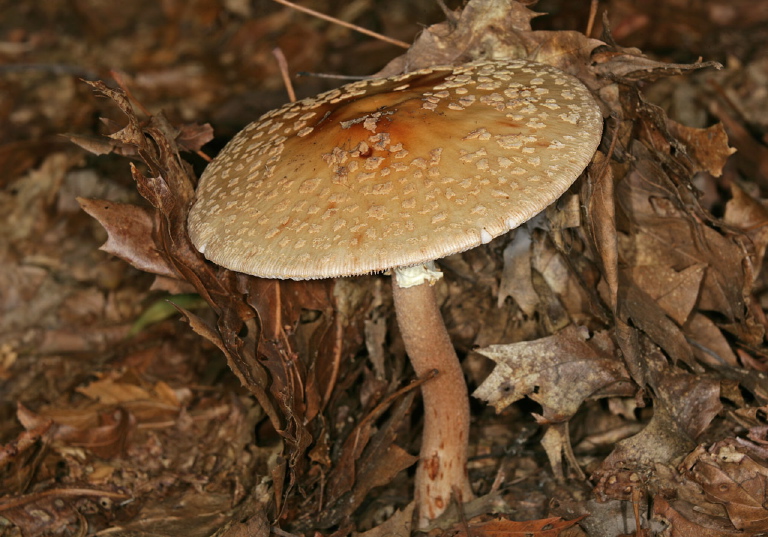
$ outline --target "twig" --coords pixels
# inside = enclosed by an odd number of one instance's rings
[[[594,27],[594,24],[596,17],[598,6],[598,0],[592,0],[591,2],[588,22],[585,34],[588,38],[590,36]]]
[[[341,20],[302,6],[296,4],[287,0],[272,0],[278,3],[314,16],[321,19],[334,23],[386,42],[402,48],[408,48],[411,46],[408,43],[388,37],[383,35],[361,27]]]
[[[329,73],[320,73],[301,71],[296,73],[296,77],[311,77],[331,79],[350,80],[363,80],[370,79],[370,76],[359,76],[345,75]]]
[[[287,61],[281,49],[277,46],[272,52],[277,62],[289,99],[292,103],[296,101],[296,96],[289,74]]]

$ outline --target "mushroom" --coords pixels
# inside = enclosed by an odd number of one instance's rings
[[[416,374],[421,377],[436,369],[439,376],[423,384],[424,427],[415,487],[420,528],[443,512],[456,492],[466,501],[472,497],[466,467],[470,421],[468,393],[462,371],[439,310],[433,284],[440,276],[432,261],[486,243],[527,221],[561,196],[587,166],[601,138],[602,116],[588,89],[575,78],[553,67],[523,60],[487,61],[452,67],[434,67],[384,79],[366,79],[270,111],[238,133],[202,174],[188,222],[192,242],[210,261],[233,270],[268,278],[313,279],[356,275],[392,270],[395,311],[405,347]]]

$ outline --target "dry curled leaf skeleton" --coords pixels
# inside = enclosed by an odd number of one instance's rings
[[[468,394],[458,358],[447,334],[432,286],[441,275],[432,261],[474,247],[519,226],[557,199],[586,168],[601,138],[602,116],[589,91],[575,78],[549,66],[520,60],[479,61],[456,67],[435,67],[389,78],[360,81],[269,112],[240,132],[207,168],[200,181],[188,226],[193,243],[209,260],[233,270],[268,278],[311,279],[357,275],[391,269],[397,318],[410,360],[419,377],[438,369],[439,376],[422,387],[425,413],[420,462],[416,473],[416,495],[421,527],[444,511],[455,489],[465,500],[472,497],[466,469],[469,422]]]

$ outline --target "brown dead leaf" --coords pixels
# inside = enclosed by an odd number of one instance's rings
[[[694,172],[707,172],[714,176],[720,176],[727,160],[737,149],[728,146],[728,138],[722,124],[719,123],[705,129],[688,127],[667,118],[667,126],[670,132],[686,150],[686,156],[690,161]]]
[[[417,386],[412,384],[389,397],[364,418],[344,442],[343,451],[336,466],[332,470],[328,478],[327,506],[319,516],[318,527],[325,528],[335,525],[352,514],[363,501],[370,490],[388,483],[401,471],[417,462],[419,457],[411,455],[394,443],[397,437],[397,431],[408,412],[414,396],[413,388]],[[394,404],[389,417],[374,434],[373,430],[376,419],[389,409]]]
[[[760,271],[768,244],[768,209],[763,202],[751,195],[737,183],[733,182],[730,184],[732,197],[726,204],[723,220],[728,224],[743,230],[751,240],[755,250],[755,254],[752,260],[752,272],[755,278]]]
[[[534,414],[535,419],[540,423],[548,426],[540,442],[546,453],[554,475],[557,480],[563,482],[566,476],[563,461],[564,457],[578,480],[585,480],[586,476],[579,465],[572,448],[568,427],[568,423],[550,423],[541,416]]]
[[[433,25],[421,34],[406,54],[390,62],[377,76],[387,76],[401,73],[404,69],[411,70],[442,64],[457,64],[482,57],[487,57],[489,49],[493,51],[493,58],[523,58],[550,64],[574,75],[586,70],[592,50],[601,45],[600,41],[588,38],[579,32],[561,31],[556,32],[542,31],[531,32],[530,21],[538,15],[530,10],[522,3],[511,0],[498,0],[493,2],[481,1],[469,2],[457,16],[457,20]]]
[[[650,80],[677,75],[694,70],[709,68],[721,69],[722,65],[717,62],[698,62],[690,64],[680,64],[660,62],[644,56],[636,49],[604,50],[592,55],[594,63],[593,70],[608,79],[615,80],[620,80],[625,83],[630,84],[639,80]]]
[[[654,409],[664,407],[669,415],[676,423],[679,430],[689,439],[696,440],[707,428],[715,417],[722,409],[722,405],[720,401],[720,382],[714,379],[692,374],[675,367],[664,366],[659,370],[654,370],[652,374],[653,378],[651,384],[655,391]],[[661,360],[654,362],[660,365]]]
[[[615,312],[617,308],[617,299],[619,282],[618,277],[618,242],[616,228],[616,210],[614,196],[614,178],[612,170],[606,157],[602,152],[598,151],[593,159],[593,163],[589,168],[582,192],[582,196],[586,205],[586,225],[600,260],[601,271],[609,290],[609,304],[611,311]]]
[[[570,520],[564,520],[559,517],[546,518],[545,519],[519,522],[506,519],[498,519],[485,522],[475,522],[469,524],[469,534],[464,528],[443,534],[451,537],[511,537],[515,536],[548,537],[557,537],[565,530],[577,524],[583,517]]]
[[[104,405],[110,405],[151,398],[149,391],[143,387],[133,383],[115,381],[113,378],[106,377],[99,380],[93,381],[87,385],[78,387],[76,391]]]
[[[705,266],[700,264],[694,264],[678,272],[670,267],[663,265],[637,265],[630,269],[633,282],[646,292],[671,319],[681,326],[685,324],[694,307],[699,296],[699,292],[705,272]]]
[[[616,481],[616,475],[629,469],[640,474],[651,471],[656,472],[660,465],[674,464],[694,447],[694,440],[705,431],[713,419],[722,410],[719,381],[688,373],[677,367],[669,365],[657,347],[645,339],[638,345],[643,353],[643,360],[647,367],[647,380],[652,389],[654,414],[649,423],[640,433],[618,442],[613,451],[603,462],[600,469],[592,476],[600,481],[596,489],[599,494],[616,498],[615,494],[625,494],[623,486],[617,487],[610,483]]]
[[[715,323],[702,313],[694,313],[684,327],[685,334],[691,343],[695,355],[698,361],[708,365],[714,369],[726,367],[739,367],[739,362],[729,343]]]
[[[179,147],[188,151],[199,151],[207,143],[213,139],[213,128],[209,123],[203,124],[185,124],[181,126],[175,139]]]
[[[60,426],[56,431],[56,439],[68,445],[74,447],[80,447],[88,449],[98,457],[107,460],[116,457],[122,457],[126,455],[131,430],[136,426],[136,420],[126,409],[119,407],[110,411],[100,412],[97,417],[98,425],[85,429],[76,429],[64,426]]]
[[[576,275],[576,269],[565,254],[557,239],[560,234],[548,235],[542,230],[534,230],[531,258],[531,278],[534,289],[539,298],[539,303],[537,309],[546,334],[550,334],[561,329],[572,321],[583,311],[588,300],[582,284],[583,280],[581,274]]]
[[[768,147],[756,140],[752,133],[739,120],[734,113],[730,111],[730,106],[715,101],[709,106],[712,112],[723,124],[730,141],[737,150],[735,158],[738,167],[746,176],[751,178],[763,187],[768,186]]]
[[[700,294],[699,308],[722,313],[731,323],[745,316],[744,288],[745,284],[742,263],[745,254],[736,242],[699,222],[692,215],[687,214],[677,198],[676,189],[659,165],[641,154],[636,169],[617,185],[617,199],[637,226],[630,237],[624,239],[623,249],[626,260],[633,265],[665,265],[679,272],[695,264],[707,266]]]
[[[177,280],[179,276],[168,262],[162,252],[158,251],[153,240],[147,240],[152,237],[155,232],[156,226],[155,216],[148,210],[134,205],[112,202],[105,200],[98,200],[79,198],[78,201],[85,212],[92,216],[104,227],[108,234],[108,241],[99,248],[129,263],[137,269]]]
[[[66,446],[87,448],[98,457],[105,459],[123,456],[128,446],[129,434],[136,424],[136,419],[125,408],[119,407],[107,408],[103,407],[67,408],[43,408],[40,413],[35,413],[20,404],[16,416],[26,428],[38,427],[43,424],[54,424],[51,430],[51,437]]]
[[[697,505],[680,500],[670,502],[660,494],[655,497],[653,503],[653,519],[669,528],[669,537],[687,537],[691,536],[702,537],[715,537],[744,536],[743,532],[735,528],[725,519],[704,513],[697,509]]]
[[[697,450],[696,457],[690,457],[686,461],[686,475],[700,485],[710,501],[723,504],[733,525],[738,529],[753,534],[768,531],[768,510],[765,506],[768,499],[768,466],[752,456],[732,438],[713,444],[708,450]]]
[[[762,339],[762,332],[751,319],[745,304],[751,277],[745,269],[749,265],[744,262],[747,253],[743,247],[743,240],[732,234],[726,235],[705,223],[701,218],[706,218],[697,207],[693,199],[680,195],[681,189],[673,184],[673,177],[643,149],[637,148],[634,167],[617,185],[617,195],[627,229],[631,229],[631,234],[620,233],[620,250],[626,267],[647,266],[649,271],[662,267],[660,274],[671,274],[670,269],[680,274],[697,265],[705,267],[697,299],[693,297],[690,287],[682,304],[694,301],[698,309],[718,312],[721,316],[720,326],[747,342],[754,343]],[[631,319],[633,324],[647,334],[675,360],[681,360],[693,367],[693,353],[678,325],[667,318],[662,309],[645,290],[657,286],[650,284],[643,289],[634,282],[632,269],[622,270],[622,277],[626,279],[622,288],[625,295],[621,305],[623,320]],[[674,313],[679,320],[687,307]],[[630,350],[622,345],[626,357],[631,355]]]
[[[534,341],[503,345],[494,345],[476,351],[498,363],[492,373],[472,395],[489,403],[500,412],[513,403],[527,396],[542,405],[545,419],[556,422],[569,419],[587,398],[597,395],[606,396],[613,390],[619,393],[626,393],[627,373],[620,361],[616,359],[614,346],[607,334],[603,332],[596,333],[590,337],[586,328],[570,326],[551,336]],[[568,390],[561,389],[563,385],[569,386]]]
[[[92,87],[115,102],[127,118],[128,124],[110,137],[135,149],[149,169],[146,175],[132,165],[131,171],[139,192],[158,211],[153,221],[152,247],[164,257],[180,277],[188,282],[209,304],[218,317],[217,325],[211,326],[189,313],[184,312],[199,331],[207,335],[224,351],[231,368],[256,398],[286,442],[291,471],[302,475],[304,460],[303,455],[312,441],[304,419],[305,405],[302,389],[306,384],[304,377],[309,365],[292,358],[297,354],[292,341],[281,332],[279,339],[262,341],[260,317],[248,300],[259,294],[252,292],[253,280],[245,280],[234,273],[210,265],[190,242],[186,232],[187,211],[194,194],[191,167],[180,159],[175,141],[177,131],[163,116],[152,116],[144,124],[140,123],[127,98],[122,92],[109,89],[102,82],[92,82]],[[283,326],[295,326],[299,319],[283,319]],[[269,380],[268,371],[279,376]],[[269,358],[261,363],[259,353]]]
[[[109,154],[113,152],[117,143],[102,136],[89,136],[71,133],[67,133],[63,135],[73,143],[93,154],[99,156]]]
[[[416,40],[406,54],[394,59],[376,76],[388,76],[403,73],[405,66],[412,70],[443,64],[465,63],[466,58],[478,57],[477,49],[494,50],[497,55],[510,58],[526,56],[521,48],[509,43],[509,36],[514,35],[519,31],[530,31],[530,21],[537,15],[514,0],[501,0],[497,2],[470,2],[461,12],[456,14],[458,20],[431,25]]]

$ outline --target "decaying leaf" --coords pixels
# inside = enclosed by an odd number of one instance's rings
[[[156,247],[154,241],[148,240],[156,232],[157,226],[155,219],[155,215],[146,209],[134,205],[111,202],[106,200],[81,199],[79,201],[82,209],[99,221],[108,233],[108,239],[101,249],[124,260],[140,270],[171,278],[178,279],[179,275],[168,262],[165,256]]]
[[[608,304],[611,310],[615,312],[617,307],[619,281],[618,268],[618,241],[616,227],[616,211],[614,195],[614,179],[612,170],[604,154],[598,151],[593,159],[594,165],[589,168],[582,195],[585,199],[586,206],[586,225],[591,235],[591,242],[597,250],[604,280],[609,290]]]
[[[469,532],[463,529],[445,533],[444,535],[452,537],[470,537],[470,535],[480,537],[496,537],[520,535],[526,535],[546,537],[557,537],[565,530],[575,525],[580,519],[564,520],[558,517],[554,517],[539,520],[519,522],[506,519],[498,519],[485,522],[469,524]]]
[[[694,172],[702,171],[707,172],[715,176],[721,175],[727,158],[737,150],[729,146],[727,136],[721,123],[705,129],[692,128],[668,119],[667,124],[670,132],[685,149],[685,155],[691,162],[691,167]]]
[[[699,449],[686,459],[684,464],[686,475],[700,485],[709,500],[723,505],[731,522],[735,528],[750,534],[755,534],[768,531],[768,510],[765,506],[768,498],[768,467],[764,460],[760,462],[745,444],[740,445],[731,438],[712,445],[709,450]],[[762,459],[764,455],[757,456]]]
[[[496,345],[477,350],[477,352],[494,360],[497,364],[493,372],[472,395],[491,404],[499,412],[511,404],[527,396],[542,405],[545,419],[557,422],[569,419],[587,398],[597,396],[606,396],[614,390],[619,393],[625,393],[628,376],[621,362],[615,358],[615,348],[606,333],[597,333],[591,336],[586,329],[570,326],[554,335],[534,341],[505,345]],[[565,385],[569,386],[567,390],[560,389]]]
[[[709,515],[698,510],[696,505],[680,500],[671,502],[660,495],[653,500],[653,518],[665,527],[674,528],[672,535],[677,535],[681,536],[692,535],[703,537],[724,537],[745,535],[742,531],[735,528],[727,520]]]
[[[632,281],[641,288],[647,290],[649,295],[668,316],[680,326],[685,324],[699,297],[699,292],[705,269],[704,265],[696,264],[688,267],[679,272],[665,265],[637,265],[631,268]]]

